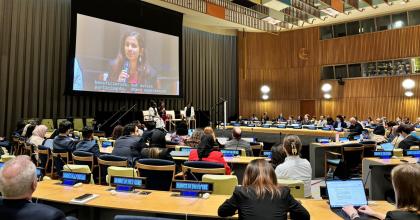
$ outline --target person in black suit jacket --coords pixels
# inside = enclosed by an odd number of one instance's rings
[[[353,136],[362,134],[363,130],[363,126],[358,122],[357,122],[356,118],[352,117],[351,117],[349,121],[350,121],[351,125],[349,126],[348,130]]]
[[[36,172],[36,168],[27,155],[20,155],[6,163],[0,171],[0,188],[3,198],[0,202],[0,218],[10,220],[62,220],[66,218],[63,212],[55,208],[42,204],[32,203],[32,195],[37,186]]]
[[[127,124],[124,128],[123,135],[115,141],[114,148],[112,152],[112,155],[120,156],[122,157],[126,157],[130,162],[134,158],[140,158],[142,149],[147,146],[146,145],[144,139],[138,135],[139,131],[138,127],[133,124]]]
[[[383,120],[381,118],[377,118],[376,121],[376,126],[373,131],[373,134],[380,135],[384,136],[385,134],[385,128],[383,124]]]
[[[81,151],[93,153],[95,157],[99,157],[100,156],[100,152],[99,147],[96,141],[97,140],[93,140],[93,129],[90,127],[87,126],[83,128],[82,132],[83,140],[76,145],[76,151]]]
[[[54,138],[53,143],[53,150],[57,152],[73,152],[75,149],[78,142],[69,137],[70,130],[72,125],[72,123],[68,121],[64,121],[59,124],[59,135]]]
[[[243,182],[243,186],[236,187],[234,192],[230,199],[226,200],[218,209],[218,215],[221,217],[233,216],[238,209],[239,219],[249,220],[258,219],[277,219],[284,220],[288,219],[287,213],[290,213],[291,220],[292,219],[306,220],[311,218],[306,209],[298,202],[293,197],[290,193],[290,189],[285,187],[281,187],[277,185],[277,179],[274,170],[270,164],[263,159],[250,161],[245,171]]]
[[[352,206],[347,206],[342,209],[349,215],[351,220],[359,220],[360,218],[358,212],[373,216],[378,219],[385,220],[420,220],[420,200],[418,197],[420,194],[420,164],[401,164],[394,168],[391,173],[391,177],[395,193],[396,202],[396,206],[397,210],[387,212],[386,215],[381,213],[377,212],[368,206],[362,206],[357,210]]]
[[[398,144],[398,148],[400,148],[404,150],[409,149],[410,149],[411,146],[420,146],[420,140],[418,139],[414,136],[411,133],[415,130],[413,126],[406,124],[402,124],[398,126],[397,133],[401,135],[401,136],[405,138]]]
[[[142,137],[143,138],[145,142],[150,142],[150,141],[152,137],[153,131],[156,127],[156,123],[153,121],[149,121],[145,123],[145,126],[147,130],[144,131]]]
[[[150,158],[157,159],[172,160],[172,158],[169,151],[166,147],[165,133],[158,129],[154,129],[156,130],[153,130],[151,140],[150,139],[149,147],[144,148],[141,152],[142,159],[143,158]]]
[[[347,124],[345,123],[344,118],[342,115],[337,115],[336,120],[333,124],[333,127],[336,128],[347,128]]]

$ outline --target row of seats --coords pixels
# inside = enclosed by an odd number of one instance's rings
[[[93,124],[94,118],[84,118],[86,119],[80,118],[74,118],[72,121],[73,126],[74,130],[79,131],[81,131],[85,125],[86,126],[93,127]],[[50,131],[54,130],[61,122],[68,120],[66,119],[57,119],[55,124],[53,119],[42,119],[41,122],[41,124],[47,126],[49,132]]]

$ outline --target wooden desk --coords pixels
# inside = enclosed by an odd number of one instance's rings
[[[240,127],[242,131],[259,133],[263,133],[278,134],[280,133],[288,135],[299,135],[308,136],[327,137],[335,137],[335,135],[336,131],[315,130],[305,129],[282,128],[270,128],[256,127],[252,127],[240,126]],[[345,132],[339,132],[341,138],[347,135],[347,133]],[[231,129],[234,127],[232,126],[226,126],[227,129]]]
[[[362,178],[366,185],[369,190],[369,199],[376,200],[381,199],[385,199],[385,192],[393,189],[392,184],[390,180],[385,178],[385,176],[389,176],[392,169],[396,166],[400,164],[407,163],[400,160],[405,160],[409,163],[417,163],[418,159],[409,157],[404,157],[392,159],[383,159],[371,157],[367,158],[364,158],[362,162]]]
[[[230,158],[224,157],[224,158],[227,163],[236,164],[249,164],[252,160],[259,159],[265,159],[269,161],[271,159],[269,159],[265,157],[234,157]],[[187,161],[188,159],[188,157],[173,157],[173,160]]]
[[[33,195],[34,198],[55,203],[67,204],[73,199],[78,196],[88,193],[98,194],[99,196],[83,205],[75,205],[78,207],[88,207],[100,209],[123,211],[132,211],[140,213],[150,213],[185,216],[191,216],[209,218],[218,218],[217,213],[218,208],[224,201],[230,197],[226,195],[211,195],[208,199],[179,197],[171,196],[174,193],[163,191],[149,191],[153,193],[146,195],[142,195],[131,193],[125,193],[119,192],[114,196],[108,191],[109,187],[105,186],[85,184],[78,188],[68,187],[57,185],[58,181],[47,181],[39,182],[38,186]],[[337,220],[342,219],[330,211],[329,206],[325,200],[320,200],[302,199],[301,202],[311,215],[311,219],[315,220],[320,219]],[[369,206],[382,213],[395,209],[392,205],[384,201],[378,201]],[[95,212],[100,215],[102,212]]]

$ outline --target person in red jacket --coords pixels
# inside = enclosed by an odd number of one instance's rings
[[[214,140],[212,135],[205,134],[201,139],[198,149],[195,149],[191,150],[189,157],[190,162],[191,161],[203,161],[214,162],[224,164],[227,176],[228,175],[232,172],[229,166],[224,159],[223,154],[219,151],[218,151],[213,147],[214,143]]]

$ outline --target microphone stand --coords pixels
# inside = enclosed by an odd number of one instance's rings
[[[124,106],[121,108],[110,117],[102,124],[99,124],[97,128],[98,132],[99,131],[101,127],[102,127],[106,124],[116,115],[120,112],[123,111],[121,110],[127,107],[125,106]]]
[[[136,106],[138,104],[134,104],[131,108],[126,111],[112,124],[111,125],[110,127],[112,127],[122,118]]]

